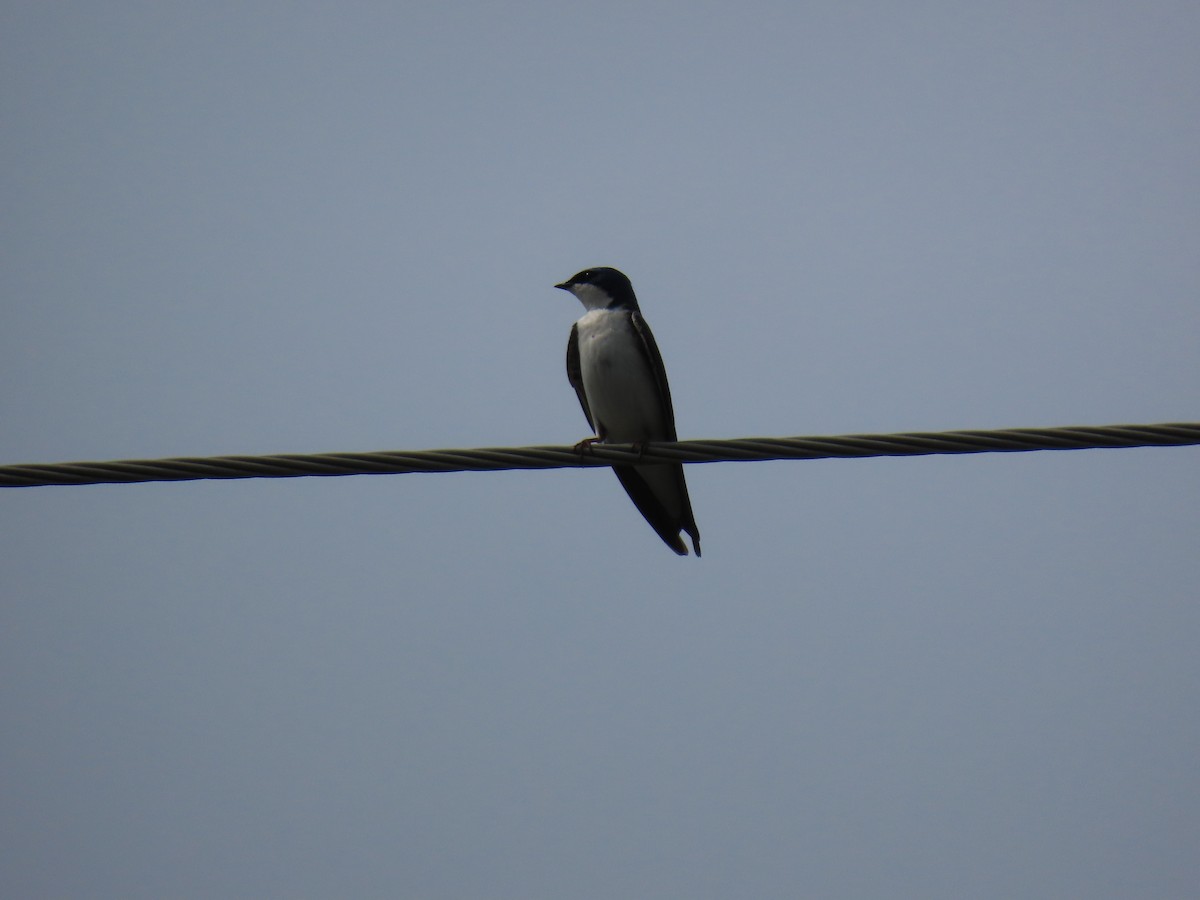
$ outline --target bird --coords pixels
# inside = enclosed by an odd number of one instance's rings
[[[596,436],[580,442],[581,450],[594,442],[643,444],[649,441],[677,441],[674,413],[666,373],[657,343],[642,314],[629,277],[612,267],[592,267],[555,286],[574,295],[587,311],[571,328],[566,357],[567,377]],[[614,465],[612,468],[625,491],[654,531],[676,554],[685,555],[689,552],[680,532],[689,534],[696,557],[701,557],[699,533],[690,502],[682,464]]]

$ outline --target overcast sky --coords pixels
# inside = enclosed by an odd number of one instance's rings
[[[590,432],[563,371],[567,333],[583,308],[552,285],[589,265],[614,265],[630,275],[665,358],[684,439],[1200,420],[1200,4],[1094,3],[192,3],[7,3],[0,14],[0,462],[575,443]],[[1200,448],[688,466],[704,559],[674,557],[604,469],[15,489],[0,494],[0,893],[7,897],[549,897],[1187,897],[1200,881]]]

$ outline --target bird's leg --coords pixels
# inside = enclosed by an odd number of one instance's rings
[[[593,444],[600,442],[604,442],[607,436],[606,428],[598,427],[596,436],[583,439],[574,446],[573,450],[581,455],[590,450]]]

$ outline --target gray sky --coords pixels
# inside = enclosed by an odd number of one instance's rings
[[[1197,420],[1200,377],[1200,5],[1152,3],[504,4],[8,4],[0,15],[1,461],[574,443],[589,432],[562,369],[567,332],[583,309],[552,285],[588,265],[615,265],[631,276],[669,368],[681,438]],[[692,466],[687,471],[706,556],[680,560],[663,547],[606,470],[22,489],[0,495],[3,589],[0,637],[0,893],[8,897],[1185,897],[1200,883],[1200,552],[1200,452],[1172,449]]]

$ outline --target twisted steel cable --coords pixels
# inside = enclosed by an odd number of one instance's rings
[[[539,469],[606,466],[622,463],[697,463],[797,459],[846,458],[1192,445],[1200,444],[1200,423],[1149,424],[860,435],[693,440],[670,443],[648,443],[643,446],[593,444],[583,449],[561,446],[245,456],[12,465],[0,466],[0,487],[124,483],[225,479]]]

